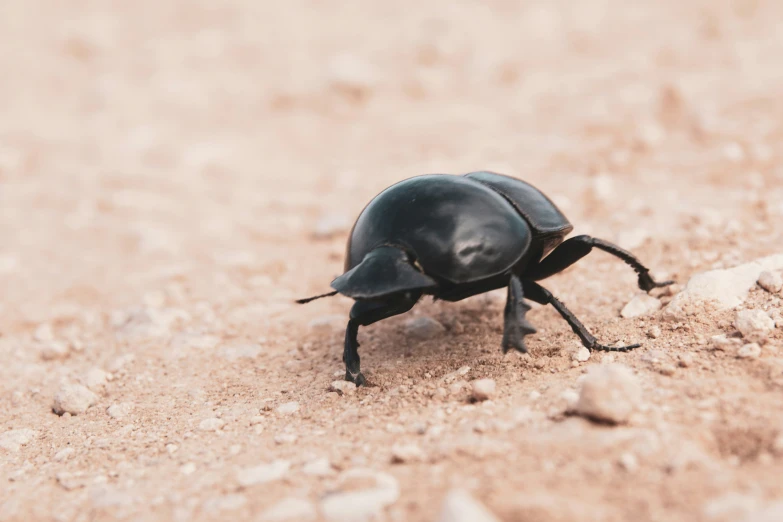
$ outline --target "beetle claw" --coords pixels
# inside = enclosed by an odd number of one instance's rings
[[[669,280],[662,282],[656,282],[649,274],[649,272],[643,272],[639,274],[638,283],[639,287],[647,293],[655,288],[659,288],[668,286],[672,285],[676,281]]]

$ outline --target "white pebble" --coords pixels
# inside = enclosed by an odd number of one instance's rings
[[[280,405],[277,409],[278,413],[286,415],[292,414],[299,410],[299,403],[295,401],[291,401]]]
[[[117,403],[113,404],[107,409],[107,413],[111,418],[119,420],[124,418],[132,412],[133,408],[133,404],[126,402],[121,403]]]
[[[13,429],[0,434],[0,449],[3,449],[9,452],[15,452],[19,451],[21,447],[26,445],[37,436],[37,432],[30,429]]]
[[[302,467],[302,472],[307,475],[320,477],[332,475],[334,470],[329,460],[325,458],[320,458],[309,461]]]
[[[98,368],[92,368],[84,375],[83,382],[91,391],[98,393],[104,391],[107,381],[111,378],[110,374]]]
[[[351,227],[351,222],[347,217],[341,214],[328,214],[320,216],[316,223],[313,232],[313,237],[317,239],[326,239],[345,232]]]
[[[336,392],[340,395],[353,395],[356,391],[357,387],[353,382],[342,380],[336,380],[331,383],[329,390]]]
[[[619,464],[621,468],[630,473],[635,473],[639,467],[638,460],[634,454],[630,453],[623,453],[619,459]]]
[[[431,339],[445,332],[445,327],[437,321],[427,316],[420,316],[408,320],[405,324],[406,332],[408,336],[419,339]]]
[[[763,289],[773,294],[780,292],[783,287],[783,277],[779,272],[763,271],[759,276],[758,283]]]
[[[395,503],[399,499],[400,492],[398,483],[394,476],[388,474],[367,469],[355,468],[346,471],[340,475],[338,491],[325,497],[321,502],[321,511],[327,520],[343,522],[363,522],[368,520],[377,519],[385,508]],[[339,490],[345,483],[365,485],[362,489]]]
[[[439,514],[437,518],[437,522],[500,522],[500,520],[482,504],[468,493],[467,491],[459,489],[453,489],[447,493],[443,501]]]
[[[33,336],[36,341],[43,342],[50,342],[54,340],[54,336],[53,331],[51,325],[47,323],[43,323],[38,326],[35,331]]]
[[[761,353],[761,346],[757,343],[749,343],[740,347],[737,352],[737,357],[742,358],[756,358],[760,357]]]
[[[661,331],[660,327],[656,326],[652,326],[647,332],[647,335],[651,338],[655,339],[660,337],[662,332]]]
[[[97,403],[98,397],[91,391],[83,385],[75,384],[67,384],[62,386],[55,396],[53,406],[53,411],[59,415],[66,413],[73,415],[83,414],[92,406]]]
[[[580,345],[571,352],[571,360],[579,362],[585,362],[590,359],[591,353],[586,347]]]
[[[180,467],[180,472],[184,475],[190,475],[195,472],[197,468],[195,463],[190,462],[185,464]]]
[[[43,360],[53,360],[66,358],[69,354],[69,348],[66,344],[61,342],[51,341],[43,345],[40,350],[40,355]]]
[[[75,454],[75,450],[71,447],[67,447],[59,451],[54,455],[53,460],[56,462],[61,462],[69,459]]]
[[[201,421],[198,428],[202,431],[216,431],[222,428],[225,424],[224,420],[217,418],[208,418]]]
[[[242,487],[247,487],[270,482],[283,478],[287,473],[290,467],[290,462],[283,460],[276,460],[268,464],[265,464],[249,468],[242,469],[237,472],[237,483]]]
[[[757,282],[762,271],[770,271],[783,270],[783,254],[777,254],[728,269],[718,269],[700,273],[692,276],[683,290],[667,306],[667,316],[675,318],[680,316],[691,305],[706,301],[712,302],[720,309],[728,309],[739,305],[746,299],[748,292]]]
[[[492,379],[478,379],[471,382],[472,398],[478,401],[482,401],[490,399],[495,395],[496,387],[496,382]]]
[[[630,301],[629,301],[621,311],[621,316],[624,318],[632,318],[650,315],[661,308],[662,305],[659,299],[656,298],[647,294],[638,294]]]
[[[406,463],[422,461],[424,458],[424,454],[420,447],[414,444],[395,444],[392,448],[392,456],[391,461],[394,463]]]
[[[297,521],[306,521],[316,519],[317,513],[314,505],[309,500],[292,497],[287,497],[280,501],[261,513],[258,519],[262,522],[280,522],[296,520]]]
[[[637,411],[641,403],[641,389],[634,374],[628,367],[614,363],[610,363],[591,368],[584,378],[575,411],[586,418],[613,423],[622,423],[627,422],[633,413]]]
[[[736,315],[734,325],[745,338],[753,338],[761,336],[763,338],[775,328],[775,323],[764,311],[755,309],[753,310],[740,310]]]

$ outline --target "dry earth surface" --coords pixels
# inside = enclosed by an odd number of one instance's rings
[[[182,1],[5,0],[0,6],[0,403],[0,520],[240,520],[539,521],[783,521],[783,338],[778,256],[741,266],[783,251],[783,31],[783,4],[776,0],[448,2]],[[366,201],[392,182],[426,172],[460,173],[489,168],[531,181],[553,197],[576,226],[576,231],[615,241],[638,254],[658,278],[673,277],[679,284],[621,309],[639,294],[632,270],[600,251],[545,282],[604,343],[644,343],[630,354],[586,354],[554,309],[537,306],[527,315],[540,331],[527,339],[531,354],[501,353],[503,291],[452,304],[423,300],[412,312],[360,330],[362,365],[370,384],[357,390],[341,384],[343,330],[351,301],[340,296],[298,307],[292,300],[324,291],[341,271],[347,231]],[[703,276],[685,289],[694,274],[738,266]]]

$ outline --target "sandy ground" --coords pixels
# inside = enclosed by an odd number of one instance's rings
[[[0,520],[310,520],[317,519],[415,521],[436,520],[448,490],[466,490],[502,521],[776,521],[774,501],[783,499],[783,334],[779,327],[762,339],[761,352],[741,359],[734,344],[716,350],[713,335],[736,337],[735,311],[704,308],[685,318],[667,317],[665,307],[646,317],[622,318],[619,312],[638,292],[632,270],[601,252],[545,282],[604,343],[644,343],[636,352],[573,361],[577,339],[553,309],[537,306],[527,315],[540,332],[527,339],[531,354],[501,354],[503,291],[453,304],[423,301],[410,313],[360,330],[362,365],[370,385],[348,395],[328,391],[342,376],[342,337],[350,301],[342,296],[297,307],[293,299],[327,291],[330,280],[341,273],[348,228],[368,199],[393,182],[418,174],[492,169],[531,181],[551,195],[581,232],[631,248],[659,276],[678,280],[673,292],[653,291],[665,305],[695,272],[733,266],[783,251],[783,32],[783,3],[771,0],[476,2],[334,2],[7,0],[0,5],[0,408]],[[624,425],[605,426],[568,413],[585,372],[610,360],[631,367],[643,400]],[[740,307],[780,315],[781,298],[755,287]],[[496,395],[484,403],[470,401],[470,380],[494,378]],[[443,331],[417,339],[406,321],[421,315],[442,323]],[[76,413],[54,414],[55,397]]]

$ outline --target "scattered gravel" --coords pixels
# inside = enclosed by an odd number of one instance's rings
[[[410,337],[423,340],[433,338],[445,332],[445,327],[437,321],[427,316],[420,316],[407,320],[405,323],[406,334]]]
[[[328,495],[321,501],[321,511],[327,520],[343,522],[362,522],[372,519],[376,519],[386,507],[392,505],[398,500],[400,493],[399,485],[395,477],[389,474],[362,468],[354,468],[343,472],[338,479],[338,491]],[[342,490],[349,484],[353,487],[361,487],[361,489]]]
[[[61,415],[68,413],[72,415],[84,414],[89,408],[97,403],[98,399],[97,395],[83,385],[77,384],[67,384],[62,386],[55,396],[52,409],[56,414]]]
[[[734,325],[745,338],[755,339],[764,338],[775,328],[775,323],[768,314],[761,310],[740,310],[736,315]]]
[[[425,455],[424,454],[420,447],[414,444],[397,444],[392,447],[392,455],[391,459],[392,463],[405,463],[418,462],[424,460]]]
[[[30,429],[13,429],[0,434],[0,449],[3,449],[9,452],[18,452],[21,448],[23,446],[27,444],[37,436],[37,432]]]
[[[641,403],[641,389],[634,374],[628,367],[614,363],[591,367],[583,380],[579,398],[575,408],[575,412],[589,419],[616,424],[627,422],[633,413],[637,411]]]
[[[496,390],[496,382],[492,379],[479,379],[471,382],[471,396],[474,400],[479,401],[489,400],[494,397]]]
[[[317,512],[313,503],[305,499],[294,497],[287,497],[261,513],[257,521],[265,522],[304,521],[313,520],[317,518]]]
[[[773,294],[780,292],[783,287],[783,277],[780,272],[764,271],[759,275],[758,283],[763,289]]]
[[[276,460],[270,463],[244,469],[237,471],[237,483],[242,487],[248,487],[281,479],[286,475],[290,468],[290,462],[283,460]]]
[[[437,522],[500,522],[500,520],[482,504],[468,493],[467,491],[459,489],[453,489],[447,493],[443,501],[440,512],[437,518]]]
[[[294,413],[299,410],[299,403],[295,401],[291,401],[280,405],[277,409],[277,412],[284,415],[289,415]]]
[[[621,316],[624,318],[632,318],[650,315],[660,309],[662,305],[660,300],[647,294],[637,294],[621,311]]]
[[[225,424],[224,420],[217,418],[208,418],[202,420],[199,425],[199,429],[202,431],[216,431],[222,428]]]

